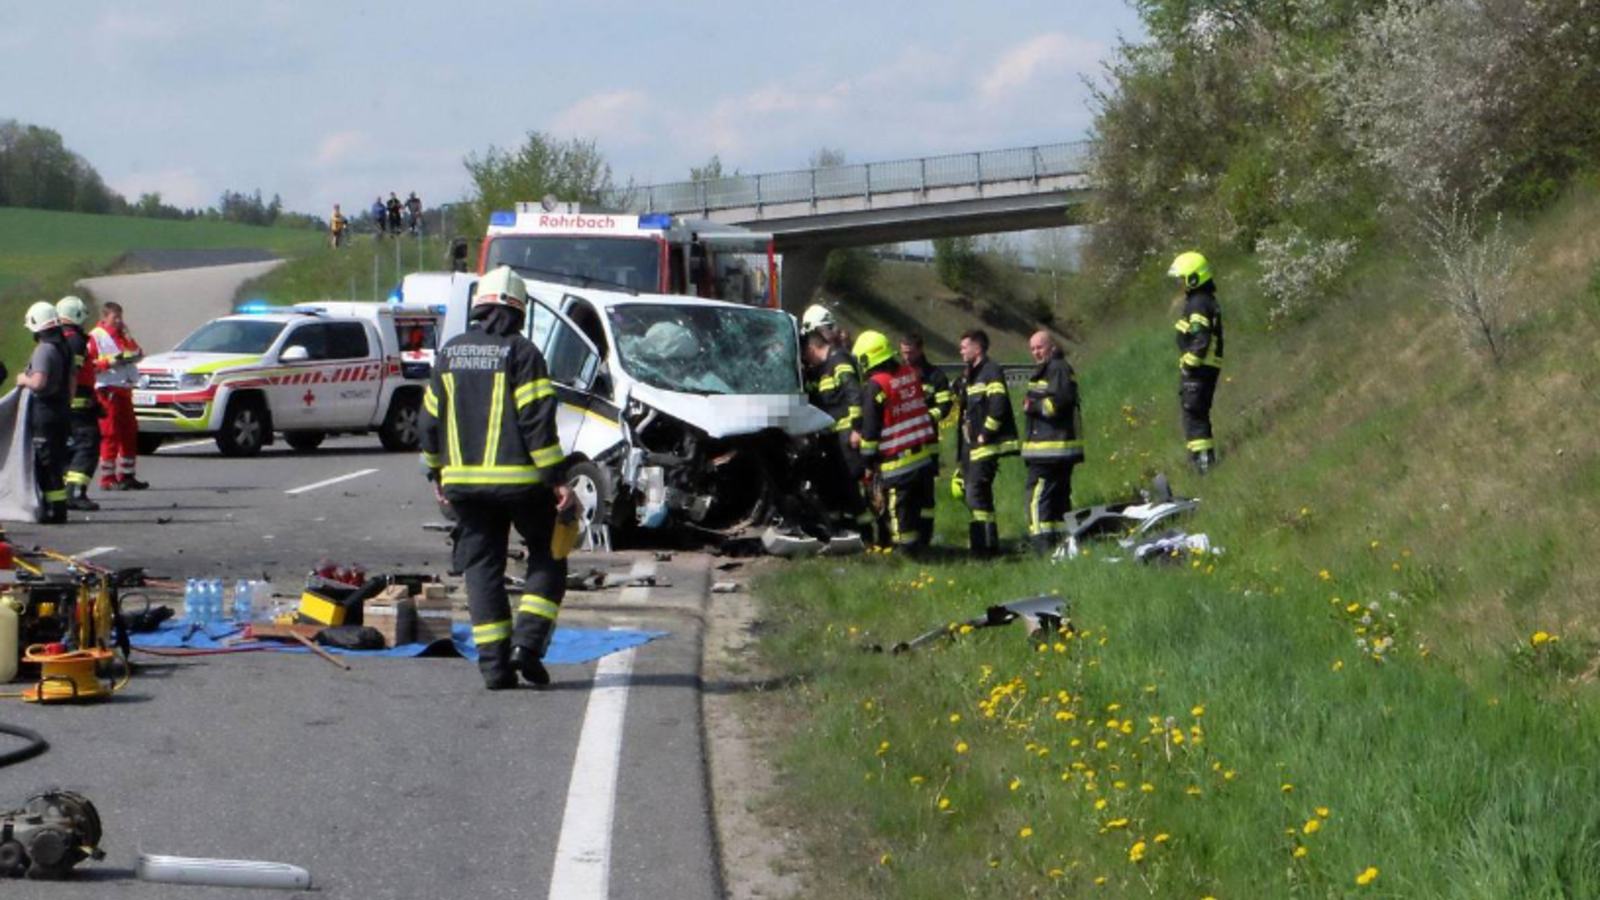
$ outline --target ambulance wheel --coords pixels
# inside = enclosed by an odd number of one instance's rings
[[[603,468],[591,462],[582,461],[569,466],[567,473],[567,483],[580,507],[579,520],[580,529],[579,546],[586,544],[588,532],[596,525],[607,524],[610,511],[610,478]]]
[[[379,430],[380,442],[385,450],[393,452],[415,451],[419,445],[421,404],[419,395],[412,390],[393,398],[387,415]]]
[[[325,432],[317,431],[286,431],[283,436],[286,443],[294,450],[300,452],[308,452],[316,450],[324,441],[327,436]]]
[[[137,437],[137,451],[142,457],[156,453],[165,442],[165,435],[153,433],[140,432]]]
[[[230,403],[222,424],[222,429],[216,437],[216,443],[223,454],[228,456],[245,457],[258,455],[266,442],[270,428],[267,412],[262,401],[258,397],[237,397]]]

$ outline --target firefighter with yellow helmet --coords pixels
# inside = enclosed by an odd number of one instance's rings
[[[484,275],[473,302],[469,329],[440,348],[424,398],[420,440],[424,466],[438,498],[451,506],[460,522],[453,561],[465,578],[481,676],[490,691],[516,687],[518,675],[535,687],[550,683],[542,661],[554,631],[565,589],[568,541],[557,541],[558,515],[568,520],[576,502],[565,482],[565,459],[556,428],[557,399],[541,352],[522,334],[528,299],[525,283],[507,266]],[[505,586],[508,537],[513,526],[529,547],[526,577],[514,618]]]
[[[1210,266],[1205,256],[1191,250],[1178,256],[1169,269],[1168,276],[1177,279],[1185,292],[1184,310],[1175,325],[1179,362],[1180,383],[1179,397],[1187,449],[1194,467],[1202,475],[1208,473],[1217,461],[1210,415],[1224,357],[1224,336],[1223,319]]]
[[[896,548],[916,551],[931,543],[933,521],[923,519],[922,510],[932,505],[939,436],[925,400],[921,372],[898,358],[887,337],[879,331],[864,331],[854,342],[853,353],[863,374],[859,448],[865,464],[885,497],[882,514],[887,522],[890,539]]]

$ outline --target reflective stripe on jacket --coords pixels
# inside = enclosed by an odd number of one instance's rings
[[[861,454],[868,464],[874,466],[887,483],[896,483],[917,470],[933,464],[938,450],[936,427],[930,417],[924,397],[921,376],[913,367],[903,365],[891,370],[886,364],[871,372],[862,388]]]
[[[846,353],[836,348],[831,350],[824,364],[819,368],[808,368],[806,387],[809,401],[834,419],[833,432],[847,432],[853,430],[861,416],[860,384],[854,363]]]
[[[962,389],[957,396],[960,407],[960,432],[959,459],[965,461],[1015,455],[1019,452],[1018,436],[1010,399],[1000,367],[990,359],[986,358],[975,367],[969,366],[961,381]]]
[[[541,353],[522,335],[491,335],[476,326],[438,350],[430,383],[424,393],[420,440],[424,465],[437,473],[447,497],[492,498],[513,496],[535,485],[560,483],[566,463],[556,427],[557,399]]]
[[[1187,293],[1182,317],[1175,324],[1180,369],[1193,369],[1203,367],[1222,368],[1224,352],[1224,335],[1222,314],[1216,298],[1214,284],[1208,283]]]
[[[62,329],[63,336],[74,365],[74,389],[71,405],[72,410],[93,410],[97,402],[95,397],[96,375],[93,367],[89,360],[89,348],[91,343],[87,335],[77,325],[65,325]]]
[[[136,385],[138,378],[137,365],[143,351],[126,331],[120,334],[113,334],[100,325],[90,332],[92,346],[88,348],[88,355],[95,363],[97,387],[130,389]]]
[[[1024,411],[1027,427],[1026,437],[1022,444],[1021,453],[1024,459],[1080,461],[1084,458],[1081,419],[1077,385],[1070,365],[1062,358],[1056,357],[1047,360],[1033,371],[1028,382]]]
[[[921,379],[926,404],[935,423],[942,425],[951,412],[954,405],[954,396],[952,392],[949,378],[942,370],[930,363],[924,358],[916,367]]]

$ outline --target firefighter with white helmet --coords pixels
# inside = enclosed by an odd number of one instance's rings
[[[460,524],[453,561],[465,578],[480,671],[489,690],[515,688],[518,675],[535,687],[550,683],[542,659],[553,635],[565,589],[567,541],[557,541],[558,512],[568,519],[576,501],[565,483],[566,464],[556,428],[557,398],[541,352],[522,334],[528,297],[524,282],[507,266],[488,272],[479,283],[471,312],[471,326],[438,350],[430,384],[424,396],[420,441],[424,466],[438,498],[452,507]],[[514,618],[505,586],[508,536],[514,526],[529,547],[526,577]]]
[[[871,540],[874,516],[863,493],[862,481],[865,469],[859,449],[858,425],[861,415],[860,382],[854,361],[847,351],[836,346],[837,327],[830,311],[823,305],[812,305],[802,316],[803,353],[805,382],[809,402],[833,418],[832,435],[820,435],[816,455],[817,477],[813,479],[835,531],[858,530],[864,540]]]
[[[89,340],[83,326],[87,316],[87,307],[81,298],[69,295],[57,302],[56,306],[65,342],[70,351],[75,368],[74,391],[71,401],[70,427],[67,452],[68,456],[64,478],[68,494],[67,503],[69,510],[97,511],[100,505],[87,497],[98,464],[101,439],[99,420],[102,413],[96,393],[96,374],[93,366],[88,364]]]
[[[30,307],[25,316],[25,325],[33,334],[36,346],[26,372],[17,377],[17,385],[33,392],[34,397],[29,412],[35,460],[35,475],[44,503],[41,521],[47,524],[58,524],[67,522],[67,493],[63,479],[74,376],[72,357],[63,337],[57,307],[47,301],[38,301]]]

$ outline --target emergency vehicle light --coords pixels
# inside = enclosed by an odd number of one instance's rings
[[[516,213],[509,211],[491,211],[489,224],[492,226],[514,226],[516,223]]]
[[[638,228],[643,229],[660,229],[664,230],[670,228],[672,223],[672,215],[664,213],[651,213],[638,216]]]
[[[263,314],[275,312],[278,309],[265,301],[266,300],[255,299],[242,304],[236,308],[236,312],[240,314]]]

